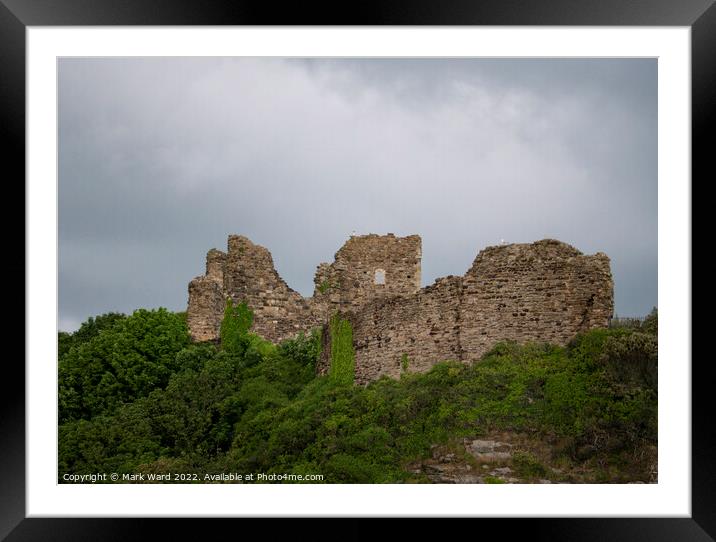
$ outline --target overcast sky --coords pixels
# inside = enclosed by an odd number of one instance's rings
[[[188,281],[204,272],[205,252],[213,247],[225,250],[228,234],[242,234],[271,250],[278,271],[291,287],[308,297],[312,294],[315,267],[329,261],[352,232],[423,236],[423,286],[442,276],[464,274],[482,247],[556,237],[587,254],[602,251],[610,256],[615,283],[615,311],[620,316],[645,315],[657,302],[657,63],[656,59],[552,60],[484,59],[353,59],[153,58],[149,59],[61,59],[59,67],[59,329],[72,331],[91,315],[163,306],[175,311],[186,309]]]

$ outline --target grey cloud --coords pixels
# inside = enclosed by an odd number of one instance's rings
[[[224,248],[228,233],[243,233],[271,250],[279,272],[295,290],[310,296],[315,265],[329,260],[352,231],[422,235],[424,284],[440,276],[464,273],[479,250],[500,241],[527,242],[547,237],[559,238],[588,253],[603,251],[612,256],[617,314],[645,314],[657,301],[656,60],[587,60],[261,59],[157,58],[151,59],[61,59],[59,66],[59,153],[60,325],[70,327],[99,312],[161,306],[180,311],[185,308],[188,280],[202,272],[204,254],[210,247]]]

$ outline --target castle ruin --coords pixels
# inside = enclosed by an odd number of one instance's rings
[[[489,247],[480,252],[465,275],[439,278],[432,285],[421,288],[421,240],[419,236],[372,235],[353,236],[336,252],[334,263],[320,263],[315,274],[313,297],[305,298],[289,287],[276,271],[270,252],[243,236],[229,235],[227,253],[212,248],[206,256],[206,274],[190,281],[187,320],[193,341],[217,340],[227,298],[246,303],[254,313],[253,332],[272,342],[279,342],[320,326],[324,326],[322,355],[316,370],[326,374],[330,365],[330,335],[326,328],[331,315],[340,314],[351,322],[355,355],[355,381],[363,385],[384,375],[399,377],[406,358],[411,371],[424,371],[443,360],[476,361],[498,341],[543,341],[563,345],[579,332],[598,327],[607,327],[613,312],[613,285],[609,258],[602,252],[587,256],[564,242],[548,239],[529,244],[513,244]]]

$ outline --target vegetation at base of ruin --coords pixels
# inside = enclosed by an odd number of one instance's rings
[[[350,322],[336,314],[330,319],[329,326],[329,331],[331,335],[331,358],[329,372],[329,378],[335,382],[346,385],[352,385],[355,378],[355,353],[353,347],[353,339],[352,328]]]
[[[190,342],[182,316],[163,310],[139,310],[130,315],[103,315],[87,321],[78,331],[63,338],[60,347],[59,482],[65,473],[197,473],[201,483],[204,474],[233,473],[322,474],[326,483],[367,483],[428,482],[427,476],[411,467],[434,456],[436,444],[476,471],[482,467],[462,446],[463,439],[486,438],[491,435],[522,435],[517,443],[540,443],[533,446],[517,444],[509,464],[513,475],[526,482],[616,482],[653,481],[657,431],[657,336],[650,329],[598,329],[578,336],[566,347],[538,344],[500,343],[476,363],[443,362],[424,373],[403,373],[400,379],[382,378],[364,387],[351,384],[345,377],[346,364],[333,375],[315,376],[321,341],[319,331],[274,345],[249,332],[249,313],[233,305],[227,311],[220,344]],[[333,344],[344,344],[351,334],[347,321],[336,318],[330,327]],[[485,483],[501,483],[504,479],[485,470]],[[346,347],[340,347],[337,359],[354,359]]]
[[[624,328],[647,333],[658,334],[658,312],[655,306],[650,313],[644,318],[622,318],[615,315],[610,322],[610,328],[615,329]]]

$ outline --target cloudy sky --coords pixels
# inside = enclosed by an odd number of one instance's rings
[[[188,281],[203,273],[205,252],[212,247],[225,249],[229,233],[243,234],[271,250],[278,271],[291,287],[307,296],[312,294],[315,267],[329,261],[352,232],[423,236],[423,285],[443,276],[464,274],[479,250],[489,245],[557,238],[588,254],[603,251],[610,256],[615,282],[615,310],[620,316],[645,315],[657,302],[657,63],[655,59],[545,60],[495,59],[325,59],[188,58],[106,59],[61,59],[59,67],[59,329],[71,331],[89,317],[111,311],[130,313],[139,307],[186,309]]]

